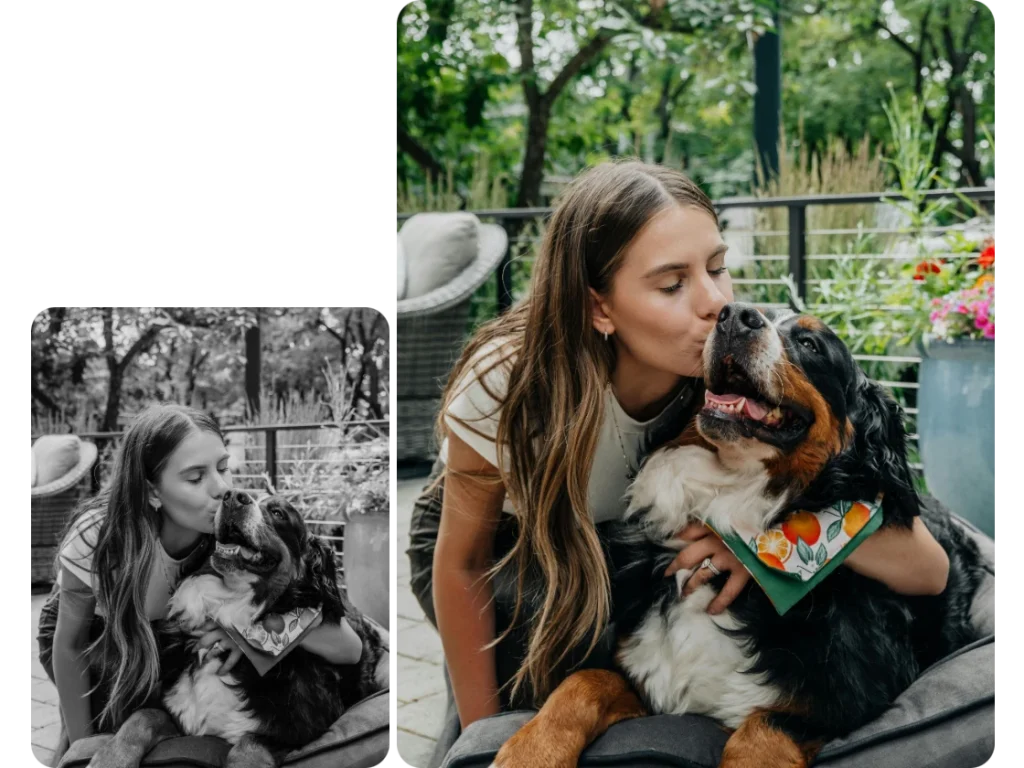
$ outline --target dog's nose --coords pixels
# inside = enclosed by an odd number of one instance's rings
[[[743,334],[759,330],[765,326],[764,318],[758,310],[751,305],[735,302],[722,307],[717,320],[718,325],[734,333]]]
[[[221,503],[226,507],[241,506],[245,506],[251,503],[251,499],[244,491],[234,490],[229,490],[225,492]]]

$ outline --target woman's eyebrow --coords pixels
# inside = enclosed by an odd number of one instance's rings
[[[690,267],[689,263],[675,262],[663,264],[651,270],[642,276],[645,279],[653,277],[666,273],[678,271],[682,272],[687,271]]]

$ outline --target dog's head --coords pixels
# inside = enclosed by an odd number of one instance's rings
[[[751,305],[733,302],[723,309],[704,349],[706,401],[696,420],[701,436],[715,447],[725,460],[743,464],[761,463],[770,476],[770,490],[793,500],[822,504],[841,499],[863,499],[884,492],[887,517],[891,522],[907,521],[917,512],[919,503],[908,464],[901,409],[880,385],[867,379],[844,343],[819,319],[789,312],[763,313]]]
[[[269,609],[278,612],[303,607],[323,605],[325,620],[342,610],[333,550],[327,543],[309,532],[302,517],[292,504],[278,496],[266,496],[258,502],[247,492],[232,490],[225,494],[215,520],[216,547],[209,563],[225,579],[237,578],[252,585],[254,602],[265,603]]]

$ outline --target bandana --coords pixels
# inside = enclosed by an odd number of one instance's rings
[[[269,614],[247,626],[227,626],[223,627],[231,639],[253,664],[258,673],[262,676],[299,645],[300,641],[323,620],[321,607],[313,608],[295,609],[283,614]]]
[[[761,587],[780,615],[784,615],[790,608],[811,591],[867,538],[879,528],[882,522],[881,505],[882,499],[880,495],[874,502],[840,502],[831,507],[813,512],[805,511],[794,512],[782,523],[762,532],[737,531],[726,534],[715,531]]]

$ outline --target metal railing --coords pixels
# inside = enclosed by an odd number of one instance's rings
[[[809,287],[816,288],[831,281],[826,277],[808,277],[808,264],[848,258],[867,261],[906,258],[902,255],[883,252],[846,255],[809,252],[808,239],[812,237],[847,235],[906,235],[914,233],[939,235],[954,228],[947,226],[930,226],[916,230],[906,227],[808,228],[808,207],[815,206],[867,205],[902,199],[896,192],[792,196],[768,198],[752,197],[723,198],[712,202],[717,210],[783,208],[788,211],[787,229],[763,230],[728,229],[726,233],[754,238],[786,238],[786,252],[750,255],[748,262],[785,262],[800,301],[806,301]],[[513,268],[516,263],[529,264],[533,258],[514,255],[516,250],[537,242],[539,238],[521,235],[523,223],[547,219],[554,210],[550,206],[515,209],[488,209],[472,211],[476,216],[513,230],[509,247],[496,273],[497,312],[503,312],[513,304]],[[923,195],[925,200],[964,198],[974,201],[995,202],[995,187],[929,191]],[[920,357],[908,355],[881,355],[855,354],[853,358],[862,363],[891,363],[912,367],[920,363]],[[789,285],[790,280],[782,277],[741,277],[733,279],[733,284],[742,287]],[[913,393],[917,389],[916,376],[914,381],[876,380],[893,390]],[[904,406],[907,417],[909,437],[916,445],[916,406]],[[787,303],[756,302],[761,307],[787,307]],[[904,312],[907,308],[898,306],[878,308],[892,312]],[[399,222],[409,219],[414,213],[403,213],[396,216]],[[820,304],[809,307],[823,309],[828,307]],[[921,470],[921,464],[914,462],[914,469]]]
[[[807,276],[807,261],[836,260],[836,254],[808,254],[807,237],[817,235],[900,234],[908,232],[907,228],[841,228],[809,230],[807,226],[807,209],[811,206],[859,205],[884,203],[889,200],[901,199],[892,192],[794,196],[768,198],[750,197],[723,198],[712,202],[717,210],[744,209],[787,208],[788,213],[788,230],[749,231],[729,230],[734,234],[742,234],[758,237],[786,237],[789,251],[784,254],[755,255],[751,261],[786,261],[801,299],[806,298]],[[551,206],[514,209],[487,209],[472,211],[478,218],[490,220],[508,229],[509,223],[547,219],[554,210]],[[498,311],[502,312],[511,306],[513,298],[512,279],[513,250],[510,246],[497,271],[498,291]],[[925,200],[944,199],[960,197],[976,201],[995,201],[995,187],[974,187],[951,190],[934,190],[923,194]],[[857,254],[853,257],[866,260],[896,257],[877,252],[876,254]],[[923,231],[938,233],[949,231],[951,226],[924,227]],[[414,213],[401,213],[396,216],[399,222],[407,220]],[[523,242],[525,238],[513,236],[510,245]]]
[[[390,423],[386,420],[354,420],[339,424],[334,422],[238,426],[222,427],[231,452],[231,434],[258,435],[264,443],[243,444],[243,456],[232,456],[246,471],[233,471],[233,487],[245,491],[265,491],[267,482],[283,497],[301,495],[305,500],[318,495],[328,497],[338,491],[318,491],[314,488],[291,489],[279,486],[295,466],[331,465],[340,474],[362,470],[387,470],[389,459],[389,441]],[[77,437],[97,443],[100,455],[91,472],[91,489],[94,494],[100,490],[101,480],[112,458],[112,451],[104,450],[124,435],[124,431],[80,433]],[[321,443],[280,443],[278,436],[280,432],[317,431],[344,428],[348,441],[344,447]],[[318,534],[334,546],[338,566],[340,569],[345,520],[339,519],[306,519],[306,524],[318,528]],[[281,458],[289,452],[302,451],[313,453],[318,449],[331,449],[334,455],[329,458],[312,458],[305,456]],[[40,435],[33,434],[31,440],[35,441]]]

